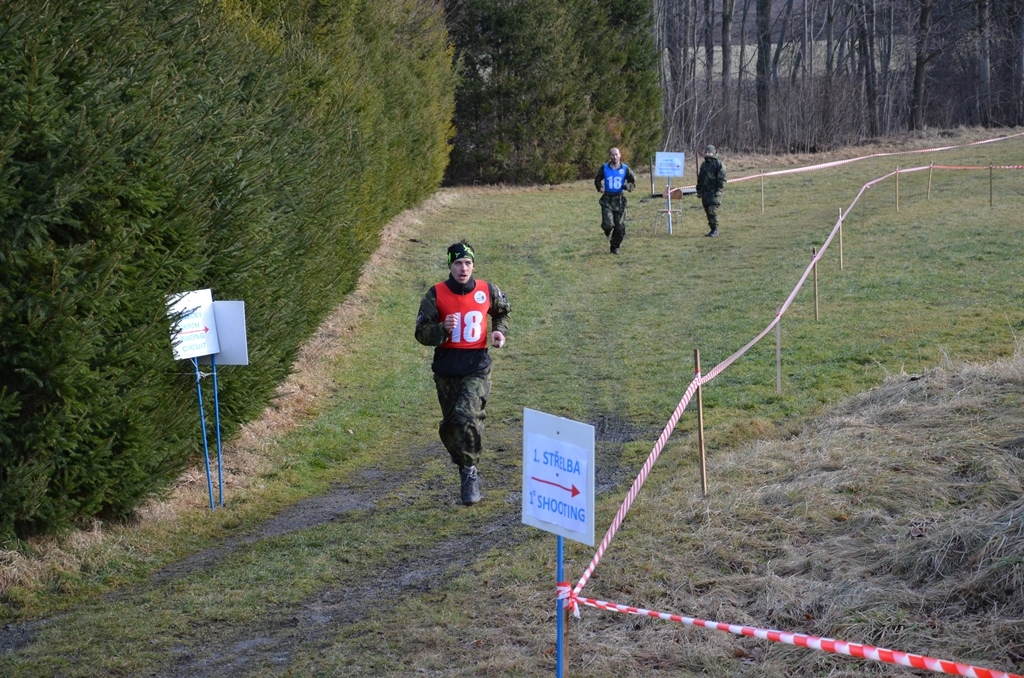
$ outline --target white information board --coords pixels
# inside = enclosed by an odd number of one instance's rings
[[[212,293],[210,288],[173,295],[168,300],[168,315],[178,318],[171,326],[171,340],[176,360],[192,358],[216,353],[220,351],[213,306]]]
[[[204,365],[212,362],[211,358],[215,359],[217,365],[249,365],[245,316],[245,305],[243,300],[220,301],[214,300],[213,305],[220,351],[206,356],[201,356],[199,362]]]
[[[595,471],[594,466],[594,426],[529,409],[524,409],[523,438],[522,523],[592,546],[594,542]]]
[[[669,152],[656,152],[655,165],[655,176],[664,177],[683,177],[685,166],[685,153]]]

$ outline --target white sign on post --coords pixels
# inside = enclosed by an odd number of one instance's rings
[[[171,327],[171,339],[176,360],[186,359],[216,353],[220,351],[213,306],[212,293],[210,289],[204,289],[171,296],[168,301],[168,315],[178,318]]]
[[[594,473],[594,426],[524,408],[522,516],[522,523],[592,546],[594,545]]]
[[[249,360],[248,356],[244,301],[213,301],[213,308],[219,344],[219,351],[215,354],[200,357],[200,364],[208,364],[212,362],[211,358],[215,360],[217,365],[249,365]]]
[[[662,177],[683,177],[685,165],[685,153],[671,152],[656,152],[655,169],[655,175]]]

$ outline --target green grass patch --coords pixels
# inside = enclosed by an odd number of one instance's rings
[[[598,540],[694,374],[693,351],[699,349],[705,374],[767,326],[837,219],[865,182],[904,163],[931,161],[932,155],[882,159],[817,172],[766,179],[764,214],[758,179],[727,185],[718,239],[708,239],[702,211],[684,198],[673,236],[666,234],[661,200],[630,196],[628,237],[615,258],[599,228],[597,196],[589,182],[538,188],[455,190],[388,244],[347,347],[330,366],[336,389],[305,424],[268,446],[269,470],[217,512],[192,510],[158,527],[121,528],[83,568],[5,591],[4,622],[49,618],[28,644],[0,657],[4,675],[130,675],[173,672],[204,652],[266,635],[279,644],[286,628],[315,629],[276,666],[271,651],[252,660],[245,671],[305,675],[538,675],[554,668],[554,537],[518,525],[522,412],[527,407],[618,430],[621,438],[598,440],[598,458],[611,479],[597,501]],[[835,240],[818,265],[820,320],[815,321],[810,278],[782,320],[782,392],[777,394],[774,332],[703,389],[712,499],[701,500],[696,467],[694,406],[684,415],[635,507],[587,588],[621,602],[736,623],[800,625],[799,632],[867,634],[847,639],[942,655],[943,647],[924,647],[906,625],[879,632],[907,612],[900,605],[852,613],[821,629],[812,620],[828,615],[819,588],[842,569],[831,552],[816,553],[806,545],[888,524],[904,509],[905,486],[881,484],[875,469],[849,461],[839,443],[787,447],[813,418],[896,375],[916,375],[953,363],[1013,357],[1024,323],[1024,260],[1019,231],[1024,173],[998,172],[993,206],[988,206],[988,173],[935,173],[929,201],[926,171],[900,177],[900,212],[891,180],[869,190],[843,228],[843,269]],[[425,288],[446,276],[444,248],[463,237],[476,247],[478,276],[502,286],[514,308],[508,344],[496,356],[481,472],[486,500],[469,510],[456,506],[457,474],[437,439],[438,408],[429,369],[431,351],[412,339],[416,308]],[[753,646],[674,625],[589,611],[573,627],[572,665],[588,675],[786,675],[782,669],[742,672],[739,658]],[[961,489],[915,495],[916,513],[961,506],[980,495],[1005,498],[1013,471],[976,461],[979,453],[937,453],[938,463],[923,454],[886,458],[884,468],[910,475],[962,468]],[[381,475],[396,478],[385,494],[332,520],[264,539],[246,539],[284,507],[341,485],[357,490]],[[471,558],[422,572],[431,585],[395,598],[386,587],[402,563],[431,564],[432,554],[470,551],[498,525],[511,538]],[[308,611],[354,596],[376,581],[379,607],[335,632]],[[933,160],[948,164],[1016,164],[1024,151],[1024,140],[940,153]],[[227,539],[232,547],[186,575],[155,583],[146,579],[155,569]],[[815,657],[798,675],[848,675],[864,665]],[[578,579],[594,552],[568,543],[566,574]],[[958,411],[970,421],[986,413],[961,402]],[[795,656],[786,648],[764,648],[782,663]],[[1020,399],[1008,390],[999,402],[1014,408]],[[1004,660],[980,647],[976,659]]]

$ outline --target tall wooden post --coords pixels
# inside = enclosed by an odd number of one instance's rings
[[[896,168],[895,181],[895,206],[896,212],[899,212],[899,167],[897,164]]]
[[[843,270],[843,216],[842,209],[840,206],[839,211],[839,225],[838,229],[839,243],[839,252],[840,270]]]
[[[776,312],[777,319],[776,326],[776,368],[777,376],[776,380],[777,394],[781,395],[782,391],[781,349],[781,317],[780,315],[781,305],[776,305]]]
[[[815,320],[819,321],[818,287],[817,259],[816,252],[816,247],[812,247],[813,273],[814,310]]]
[[[707,480],[706,458],[704,436],[703,408],[702,403],[702,386],[698,385],[696,393],[697,401],[698,429],[699,462],[701,481],[702,496],[707,497],[708,493]],[[695,375],[701,375],[700,356],[699,349],[694,349]]]
[[[760,172],[761,198],[761,213],[764,214],[764,175],[763,170]]]

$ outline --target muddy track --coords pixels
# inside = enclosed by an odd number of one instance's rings
[[[343,590],[323,589],[300,603],[272,607],[259,619],[242,627],[198,627],[186,643],[171,649],[175,659],[151,675],[211,677],[286,671],[297,652],[309,653],[329,646],[341,629],[378,611],[382,602],[425,593],[442,587],[469,568],[481,555],[496,547],[511,549],[528,534],[521,522],[519,494],[495,492],[485,500],[503,501],[506,508],[487,523],[467,528],[465,532],[404,555],[403,559],[359,581],[347,583]],[[103,596],[110,601],[129,599],[169,583],[222,565],[235,553],[258,542],[336,521],[359,519],[352,513],[378,508],[377,501],[416,479],[416,472],[384,473],[372,469],[362,471],[349,483],[285,509],[257,529],[197,553],[155,572],[146,584],[122,589]],[[614,416],[600,416],[593,421],[597,445],[597,488],[600,495],[632,480],[636,469],[624,468],[620,461],[623,443],[656,437],[660,431],[631,426]],[[0,654],[12,653],[33,643],[40,630],[60,621],[64,614],[7,626],[0,630]],[[495,466],[489,472],[505,487],[516,487],[517,465]],[[409,455],[413,460],[445,454],[438,443]]]

